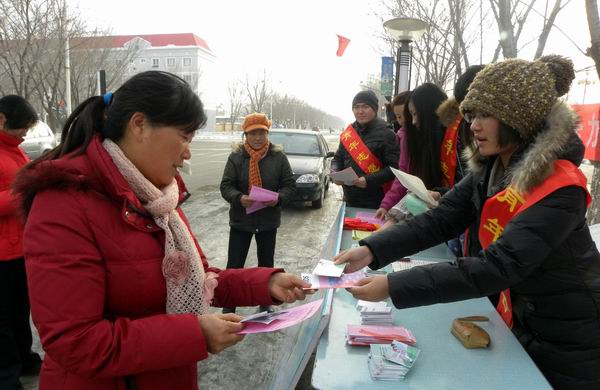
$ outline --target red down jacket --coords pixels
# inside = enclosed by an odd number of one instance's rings
[[[40,389],[106,390],[126,389],[126,383],[135,382],[138,390],[163,389],[197,389],[197,362],[208,356],[205,339],[196,315],[190,314],[165,315],[166,285],[161,272],[161,264],[164,253],[164,233],[144,211],[143,207],[102,146],[99,138],[95,138],[84,154],[41,163],[22,172],[17,181],[17,188],[28,216],[24,234],[24,245],[33,320],[39,331],[43,347],[46,353],[40,379]],[[219,274],[213,306],[273,305],[268,289],[268,280],[273,273],[281,270],[266,268],[220,270],[209,267],[198,245],[205,269]],[[186,194],[183,185],[179,179],[181,193]]]
[[[23,224],[18,212],[18,205],[11,191],[11,186],[15,178],[16,172],[30,160],[18,146],[23,141],[18,138],[10,135],[5,132],[0,132],[0,261],[5,260],[12,260],[23,256],[22,242]]]

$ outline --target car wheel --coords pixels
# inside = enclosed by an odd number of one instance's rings
[[[325,195],[325,192],[324,187],[321,191],[319,199],[312,201],[312,206],[314,209],[318,209],[322,208]]]

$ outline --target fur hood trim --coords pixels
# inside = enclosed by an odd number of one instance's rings
[[[511,185],[519,192],[528,192],[537,186],[553,173],[554,162],[569,148],[572,138],[577,136],[576,130],[578,125],[579,119],[576,113],[564,101],[556,101],[546,119],[545,129],[538,133],[519,161],[510,168]],[[462,155],[468,160],[470,170],[475,173],[483,171],[488,159],[483,157],[472,147],[467,147]]]
[[[443,126],[447,127],[451,125],[455,121],[456,117],[460,114],[459,105],[455,98],[451,97],[443,102],[438,108],[436,112]]]

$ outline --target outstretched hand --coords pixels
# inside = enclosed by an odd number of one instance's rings
[[[269,282],[269,290],[272,297],[276,300],[287,303],[292,303],[298,300],[304,300],[306,295],[315,292],[311,290],[307,291],[303,289],[308,289],[312,286],[303,280],[298,276],[282,272],[278,272],[271,275]]]
[[[368,277],[358,281],[356,286],[346,289],[352,294],[354,298],[369,301],[376,302],[381,301],[389,297],[389,289],[388,280],[386,275],[378,275],[376,276]]]
[[[345,269],[345,273],[350,273],[355,272],[367,266],[372,262],[374,258],[372,253],[367,246],[360,246],[360,247],[347,250],[342,252],[334,257],[335,264],[340,264],[347,263]]]

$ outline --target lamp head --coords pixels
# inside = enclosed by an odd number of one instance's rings
[[[395,40],[400,42],[405,41],[409,41],[409,42],[418,40],[429,28],[428,24],[424,21],[415,18],[397,17],[386,21],[383,25],[386,30]]]

